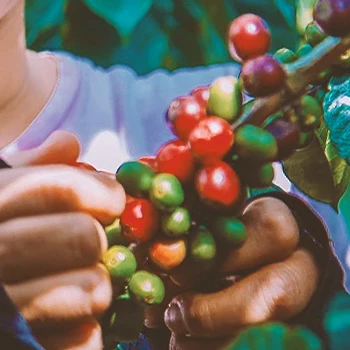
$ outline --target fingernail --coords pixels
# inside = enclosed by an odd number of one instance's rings
[[[168,327],[170,331],[176,334],[180,334],[183,335],[188,333],[188,331],[184,322],[182,314],[180,309],[177,303],[172,303],[165,312],[165,313],[164,317],[166,326]]]
[[[107,236],[104,229],[99,222],[95,219],[93,219],[94,224],[95,224],[99,239],[100,243],[101,250],[101,254],[103,254],[107,251],[108,247],[108,243]]]

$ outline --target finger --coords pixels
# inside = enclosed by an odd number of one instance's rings
[[[58,272],[95,265],[99,260],[102,254],[107,248],[107,239],[103,227],[89,215],[80,213],[69,213],[21,218],[10,220],[0,225],[0,281],[7,283],[21,281]]]
[[[247,231],[247,239],[244,245],[237,249],[232,249],[226,254],[221,255],[219,265],[220,272],[224,275],[229,274],[239,273],[248,269],[254,269],[267,264],[283,260],[290,256],[295,250],[299,240],[299,230],[295,218],[287,206],[280,200],[273,198],[266,197],[254,201],[246,207],[241,218],[245,224]],[[202,280],[207,280],[207,275],[211,273],[214,269],[209,269],[203,270],[204,266],[199,266],[189,261],[172,273],[172,279],[180,285],[187,286],[193,286]],[[215,276],[217,272],[215,268]]]
[[[243,271],[247,269],[255,268],[283,260],[290,256],[295,250],[299,241],[299,229],[296,221],[292,213],[286,204],[281,201],[281,200],[269,197],[265,197],[254,201],[246,207],[241,218],[245,225],[247,230],[247,240],[241,248],[230,251],[220,268],[223,273],[229,273]]]
[[[179,335],[189,334],[198,337],[217,337],[231,334],[237,328],[268,321],[279,320],[286,320],[300,313],[307,305],[317,286],[319,275],[317,266],[311,253],[304,250],[298,250],[289,258],[283,262],[272,264],[257,271],[228,288],[217,293],[207,294],[185,294],[174,299],[165,314],[165,323],[172,332]]]
[[[187,291],[183,288],[181,288],[175,284],[168,278],[164,278],[163,281],[165,285],[165,296],[163,301],[161,304],[147,307],[145,309],[145,319],[144,323],[147,328],[152,329],[158,328],[160,327],[164,327],[164,313],[168,306],[170,302],[174,297]]]
[[[85,323],[72,327],[60,329],[55,329],[37,333],[36,335],[39,343],[47,350],[103,350],[101,326],[95,321],[90,321],[92,322]]]
[[[2,170],[0,181],[0,222],[16,217],[37,215],[66,212],[75,212],[79,211],[91,214],[92,216],[105,225],[111,224],[124,210],[125,202],[125,194],[121,185],[102,174],[80,170],[72,167],[60,165],[50,165],[52,166],[33,167]]]
[[[225,337],[216,339],[216,338],[212,339],[202,338],[201,339],[183,336],[179,336],[172,334],[169,345],[169,350],[192,350],[196,349],[205,350],[227,350],[229,345],[232,343],[232,337]]]
[[[93,317],[101,315],[110,305],[112,294],[112,289],[108,272],[103,266],[98,265],[94,267],[67,272],[5,286],[6,291],[17,307],[20,312],[29,323],[33,329],[49,327],[53,325],[65,324],[68,322],[84,321]]]
[[[5,156],[5,160],[13,167],[22,167],[26,166],[54,164],[64,164],[71,165],[75,164],[80,154],[81,146],[78,138],[72,133],[65,131],[56,131],[48,137],[46,141],[36,148],[24,151],[17,152],[8,156]]]

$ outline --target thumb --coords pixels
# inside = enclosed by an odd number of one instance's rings
[[[62,164],[71,165],[75,165],[80,154],[81,147],[78,138],[72,133],[65,131],[56,131],[45,140],[41,145],[36,148],[24,151],[17,152],[7,156],[4,159],[7,163],[13,167],[19,167],[39,165]]]

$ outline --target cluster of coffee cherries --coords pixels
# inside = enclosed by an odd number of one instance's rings
[[[314,22],[308,26],[305,36],[308,44],[295,53],[287,49],[281,49],[274,55],[267,54],[271,44],[271,35],[266,23],[258,15],[246,14],[234,20],[229,27],[229,49],[233,58],[243,63],[240,78],[230,76],[220,77],[209,86],[198,87],[185,96],[179,97],[171,103],[166,113],[166,120],[175,138],[162,146],[155,156],[148,156],[122,164],[116,172],[116,177],[127,193],[127,203],[123,213],[106,231],[110,247],[103,257],[103,262],[110,273],[118,295],[105,319],[104,328],[110,343],[130,341],[138,337],[143,325],[143,307],[162,303],[166,290],[162,279],[186,263],[214,264],[223,249],[233,249],[241,247],[246,238],[246,228],[239,215],[250,188],[270,187],[274,178],[274,162],[287,158],[297,149],[305,145],[305,137],[320,125],[323,113],[319,98],[313,92],[302,97],[299,102],[272,116],[261,127],[246,124],[233,131],[232,123],[252,106],[252,102],[243,103],[245,93],[256,98],[276,93],[283,89],[287,76],[284,65],[294,61],[326,37],[320,26]],[[322,76],[315,84],[324,84],[328,73]],[[315,17],[320,16],[316,6]]]

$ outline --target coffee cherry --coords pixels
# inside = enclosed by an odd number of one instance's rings
[[[127,203],[123,213],[122,214],[120,220],[123,236],[130,242],[145,242],[150,240],[158,232],[160,221],[160,216],[158,211],[153,204],[149,201],[145,199],[135,199],[133,202]]]
[[[190,228],[191,224],[191,217],[189,211],[185,208],[176,208],[175,211],[167,215],[163,215],[162,220],[162,231],[170,237],[174,237],[181,236],[187,234]]]
[[[217,252],[215,239],[208,229],[203,226],[198,226],[200,227],[196,227],[193,233],[193,237],[191,242],[190,249],[191,257],[196,261],[212,261],[215,257]]]
[[[317,128],[321,125],[321,121],[323,116],[323,110],[321,106],[317,100],[311,96],[306,95],[301,98],[301,113],[300,124],[302,130],[307,132]]]
[[[226,163],[222,161],[218,161],[215,165],[211,165],[201,168],[196,175],[195,180],[195,185],[198,195],[203,202],[215,209],[228,209],[234,207],[240,199],[241,191],[241,187],[239,178],[236,172]]]
[[[187,250],[186,243],[183,239],[160,239],[162,240],[155,241],[150,248],[149,253],[149,257],[153,264],[165,271],[169,271],[180,265],[185,259]]]
[[[157,162],[156,157],[152,156],[144,156],[140,158],[139,157],[138,162],[139,162],[148,166],[156,172],[157,170]]]
[[[298,50],[297,51],[297,55],[300,57],[302,57],[308,54],[313,51],[313,47],[309,44],[305,44],[301,46],[300,46]]]
[[[247,61],[243,65],[240,77],[245,91],[253,96],[260,97],[266,96],[276,92],[282,88],[285,82],[286,74],[279,62],[271,55],[263,55]]]
[[[109,248],[110,247],[114,245],[127,245],[127,241],[125,239],[122,235],[122,230],[120,222],[120,218],[117,218],[112,224],[106,227],[105,226],[105,231],[108,243]]]
[[[320,43],[327,37],[326,35],[321,29],[315,21],[312,22],[307,25],[304,36],[307,42],[307,43],[313,47],[317,46]]]
[[[272,185],[274,177],[274,169],[272,163],[267,163],[262,165],[246,165],[241,173],[245,182],[249,187],[256,188],[264,188]]]
[[[102,260],[104,264],[111,276],[114,281],[118,282],[122,282],[130,278],[135,272],[137,267],[137,263],[135,257],[131,251],[127,248],[123,246],[113,246],[103,255]]]
[[[220,239],[223,244],[227,244],[234,247],[241,246],[246,241],[247,235],[246,228],[244,224],[239,220],[233,217],[217,217],[212,226],[212,229],[215,235]]]
[[[284,159],[290,156],[298,147],[300,136],[300,132],[299,128],[297,124],[286,119],[282,117],[277,117],[269,124],[264,128],[273,135],[277,142],[278,152],[277,159],[280,160]]]
[[[229,45],[231,48],[240,59],[245,60],[267,53],[271,45],[271,34],[265,21],[259,16],[252,14],[245,14],[235,19],[230,25],[229,30]]]
[[[286,64],[294,62],[298,59],[298,57],[295,52],[287,48],[282,48],[275,52],[274,56],[277,61],[281,64]]]
[[[261,163],[274,160],[276,158],[278,151],[277,143],[275,137],[269,132],[261,128],[251,125],[247,124],[239,128],[236,132],[235,146],[234,150],[240,159],[249,159],[253,161],[258,161]]]
[[[138,271],[133,275],[128,284],[128,289],[130,293],[136,300],[142,304],[151,305],[156,305],[162,303],[165,295],[165,288],[162,280],[157,276],[148,272],[144,271]]]
[[[155,173],[153,169],[146,165],[136,161],[123,163],[116,172],[116,178],[118,182],[122,185],[127,193],[132,196],[136,197],[147,196],[153,179],[155,175]]]
[[[210,94],[208,86],[204,86],[202,87],[198,87],[191,91],[190,95],[194,97],[200,104],[202,106],[205,108],[207,108],[208,103]]]
[[[184,192],[180,182],[174,175],[168,174],[157,174],[152,183],[149,195],[152,202],[157,208],[163,211],[170,212],[174,211],[177,207],[181,206],[184,200]]]
[[[234,138],[233,132],[230,124],[224,120],[218,117],[208,117],[199,123],[192,131],[189,137],[189,141],[193,154],[203,163],[208,164],[214,162],[223,158],[230,149],[233,144]]]
[[[181,183],[185,183],[189,182],[192,178],[194,173],[195,165],[194,158],[190,149],[187,144],[180,140],[173,140],[163,145],[158,152],[157,155],[158,173],[166,173],[174,175]]]
[[[177,136],[184,141],[187,141],[189,135],[193,128],[197,125],[199,121],[206,117],[206,111],[205,107],[198,102],[195,97],[191,96],[185,96],[177,99],[172,102],[169,107],[166,114],[166,119],[169,127],[172,131]]]
[[[214,115],[222,118],[230,122],[231,122],[238,117],[241,111],[242,107],[242,94],[239,81],[235,77],[231,76],[227,76],[219,78],[211,85],[210,90],[210,95],[207,108],[208,115]]]
[[[301,132],[300,134],[299,143],[297,148],[300,149],[304,148],[310,145],[314,139],[315,135],[314,136],[314,132]]]
[[[102,322],[104,346],[105,349],[115,349],[120,342],[132,342],[137,340],[143,328],[144,320],[144,310],[141,305],[130,299],[131,298],[120,297],[114,301],[109,309],[104,316]]]
[[[317,23],[327,35],[333,36],[337,36],[341,37],[347,35],[350,31],[350,0],[318,0],[314,8],[314,18]]]

